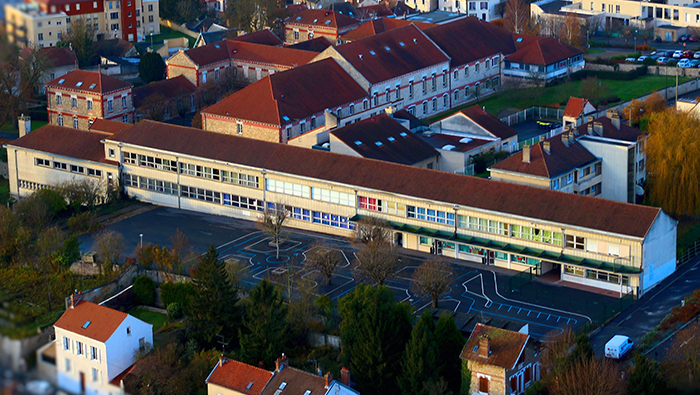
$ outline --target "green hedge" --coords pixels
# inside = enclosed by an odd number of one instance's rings
[[[594,70],[589,70],[585,69],[571,74],[570,78],[574,81],[581,80],[590,77],[596,77],[600,79],[629,81],[638,78],[647,74],[647,66],[643,65],[636,69],[626,72],[625,72]]]
[[[135,305],[153,305],[155,301],[155,292],[156,284],[152,279],[145,275],[140,276],[135,278],[133,286],[134,302]]]
[[[190,295],[194,295],[195,289],[191,283],[165,283],[160,286],[161,294],[161,298],[163,305],[168,306],[173,303],[178,304],[182,309],[186,311],[189,304]]]

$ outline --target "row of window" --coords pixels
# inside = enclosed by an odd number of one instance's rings
[[[265,179],[266,183],[265,187],[267,191],[316,200],[348,206],[355,207],[355,202],[354,195],[350,193],[340,192],[322,188],[305,186],[300,184],[271,179]]]
[[[564,273],[570,275],[594,280],[607,282],[615,284],[620,284],[624,286],[629,285],[629,276],[622,275],[610,273],[605,272],[591,269],[585,269],[581,267],[569,265],[564,265]]]
[[[407,206],[407,217],[432,222],[450,225],[455,225],[455,213],[452,213],[443,211],[412,206]]]
[[[92,360],[100,360],[100,354],[97,348],[93,346],[89,346],[79,341],[75,340],[75,341],[63,335],[63,350],[75,353],[76,355],[83,356]]]
[[[107,108],[109,112],[114,112],[114,99],[111,98],[107,100]],[[57,93],[55,97],[56,97],[56,106],[63,106],[63,97],[61,93]],[[86,104],[88,112],[93,110],[93,99],[86,99]],[[77,97],[71,97],[71,108],[77,109],[78,101]],[[122,105],[122,109],[126,109],[128,103],[126,95],[121,97]]]
[[[60,170],[69,171],[73,173],[85,174],[89,176],[100,177],[102,176],[102,170],[97,169],[87,168],[83,166],[68,164],[63,162],[53,161],[53,165],[49,159],[35,158],[35,165],[45,167],[52,167],[55,169]]]
[[[96,368],[91,368],[91,376],[92,382],[96,383],[100,381],[101,379],[101,371]],[[71,373],[72,367],[72,362],[69,358],[65,358],[65,372],[67,373]]]

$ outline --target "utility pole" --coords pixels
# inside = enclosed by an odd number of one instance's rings
[[[221,340],[216,341],[221,345],[222,349],[222,354],[225,354],[225,347],[228,346],[229,342],[224,342],[224,338],[223,335],[219,334],[216,336],[219,337]]]

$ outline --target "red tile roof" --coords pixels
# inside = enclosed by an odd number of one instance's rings
[[[250,365],[235,360],[225,359],[222,367],[218,362],[206,381],[209,384],[214,384],[247,395],[260,395],[263,390],[274,374],[269,371]]]
[[[143,100],[152,95],[159,94],[169,99],[180,97],[186,95],[193,94],[198,89],[183,75],[179,75],[179,76],[155,82],[133,89],[133,99],[134,107],[137,108],[141,106],[143,102]]]
[[[574,97],[570,97],[565,108],[563,115],[569,117],[578,118],[582,113],[586,105],[589,101],[585,99]]]
[[[47,82],[46,87],[70,90],[104,94],[115,91],[133,87],[133,85],[129,83],[113,77],[97,72],[82,70],[74,70],[66,74],[51,81]]]
[[[597,122],[601,122],[603,129],[603,138],[622,140],[630,143],[635,142],[641,137],[645,135],[645,133],[638,129],[627,125],[624,120],[621,120],[620,129],[617,129],[609,118],[605,117],[600,117],[591,122],[587,122],[578,127],[578,134],[577,138],[583,137],[589,134],[588,131],[588,125]],[[593,132],[592,136],[601,136],[597,133]]]
[[[133,127],[116,133],[108,140],[243,165],[377,190],[500,213],[642,238],[646,235],[661,209],[520,185],[367,159],[229,135],[149,121],[142,121]]]
[[[431,146],[387,114],[384,113],[343,127],[329,132],[362,157],[409,165],[413,165],[417,163],[437,156],[438,152]]]
[[[325,378],[289,366],[285,366],[284,368],[275,374],[261,395],[275,395],[282,383],[286,383],[285,387],[279,395],[305,395],[307,390],[311,392],[307,395],[324,395],[327,390],[325,387]]]
[[[572,57],[579,54],[583,54],[581,50],[570,45],[564,43],[554,38],[546,37],[535,41],[520,48],[512,54],[506,57],[506,60],[509,61],[543,66],[552,64]]]
[[[461,113],[463,114],[483,128],[495,136],[504,140],[517,135],[517,131],[501,121],[496,117],[484,111],[482,107],[475,105],[462,110]]]
[[[492,24],[481,20],[475,17],[468,17],[447,24],[435,26],[424,31],[427,35],[451,57],[451,63],[452,67],[468,64],[481,59],[499,54],[507,55],[516,51],[515,43],[511,33]],[[464,37],[469,37],[469,45],[465,45]]]
[[[336,47],[337,51],[361,74],[371,83],[378,83],[429,67],[449,60],[448,56],[436,45],[418,28],[414,25],[407,26],[389,31]]]
[[[362,19],[373,19],[379,17],[393,17],[395,16],[387,4],[383,3],[374,5],[355,8]]]
[[[81,301],[72,308],[68,308],[53,326],[105,343],[129,314],[122,312],[86,301]],[[83,328],[89,320],[90,324]]]
[[[338,29],[355,24],[359,24],[361,22],[354,18],[329,10],[307,9],[285,19],[284,23],[292,25],[307,25],[321,27],[329,27]]]
[[[229,60],[229,53],[225,43],[228,41],[220,41],[198,47],[189,49],[184,51],[184,54],[200,67]]]
[[[413,24],[419,28],[425,30],[437,25],[429,23],[408,21],[404,19],[386,18],[383,17],[365,22],[357,28],[349,32],[345,33],[341,36],[342,40],[350,42],[373,36],[384,32],[407,26]]]
[[[229,39],[190,49],[185,51],[185,54],[200,67],[233,59],[258,63],[294,67],[310,62],[318,53],[283,47],[252,43],[233,39]]]
[[[202,110],[202,113],[211,114],[281,126],[295,120],[307,118],[328,108],[332,108],[367,97],[367,92],[349,76],[335,60],[331,59],[324,60],[270,75],[255,83]]]
[[[98,132],[110,134],[116,133],[118,131],[123,130],[129,127],[134,126],[132,124],[115,121],[108,120],[97,118],[93,122],[89,129],[90,131],[94,132]]]
[[[530,163],[523,162],[523,151],[520,151],[490,167],[493,169],[500,170],[549,178],[555,178],[587,164],[595,161],[598,159],[578,142],[563,144],[561,134],[545,140],[550,143],[550,153],[546,153],[541,142],[537,143],[530,148]]]
[[[330,39],[324,36],[318,36],[318,37],[287,46],[287,48],[300,49],[298,50],[310,51],[318,53],[322,52],[329,47],[333,45]]]
[[[478,323],[475,328],[463,349],[460,358],[486,364],[500,367],[504,369],[513,369],[517,363],[518,359],[527,343],[529,335],[522,333],[493,327]],[[480,336],[488,336],[490,353],[488,358],[479,356]]]
[[[40,50],[41,54],[46,57],[51,67],[73,66],[77,66],[77,58],[74,52],[69,47],[45,47]],[[19,56],[25,59],[32,53],[32,49],[29,47],[25,47],[20,51]]]
[[[283,43],[277,36],[268,29],[264,29],[259,31],[246,34],[231,38],[229,40],[236,41],[245,42],[265,45],[276,46],[281,46]]]
[[[110,135],[109,133],[102,133],[94,131],[87,131],[52,125],[46,125],[37,129],[18,139],[12,141],[9,145],[79,159],[97,162],[104,162],[104,146],[100,141]]]

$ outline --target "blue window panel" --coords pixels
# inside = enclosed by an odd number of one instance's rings
[[[313,223],[321,223],[321,214],[323,213],[313,211]]]

